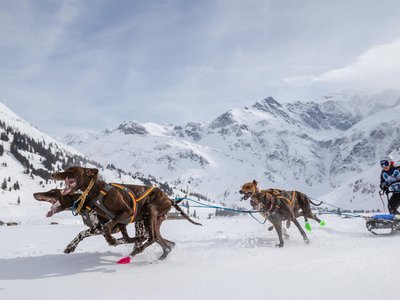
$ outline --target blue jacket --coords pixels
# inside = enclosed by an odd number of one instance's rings
[[[389,170],[388,171],[382,170],[380,180],[380,186],[382,189],[389,184],[400,180],[400,171],[398,168],[398,167],[391,166]]]

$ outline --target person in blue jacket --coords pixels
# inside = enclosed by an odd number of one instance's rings
[[[393,158],[390,156],[385,156],[380,162],[382,170],[380,178],[380,188],[387,193],[392,193],[391,197],[388,200],[388,208],[390,214],[400,214],[400,213],[397,209],[400,205],[400,172],[399,168],[395,167]]]

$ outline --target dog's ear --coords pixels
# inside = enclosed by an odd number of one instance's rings
[[[258,182],[255,180],[253,180],[253,185],[256,186],[257,186]]]
[[[98,173],[99,170],[96,168],[86,168],[85,171],[86,175],[88,175],[90,177],[95,177]]]

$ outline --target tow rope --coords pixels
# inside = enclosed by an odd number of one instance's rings
[[[191,207],[206,208],[212,208],[241,213],[246,213],[248,214],[259,223],[261,224],[265,224],[268,218],[268,216],[263,220],[265,221],[261,221],[254,216],[253,214],[256,213],[258,213],[262,210],[241,210],[225,207],[212,205],[208,205],[190,198],[185,197],[181,198],[176,197],[174,200],[176,202],[184,200],[190,201],[195,203],[199,205],[200,206],[193,206]]]
[[[329,211],[328,209],[320,208],[316,209],[319,210],[323,210],[328,211],[324,213],[326,214],[335,214],[339,216],[358,217],[360,217],[364,219],[368,219],[370,217],[363,216],[359,214],[355,213],[340,212],[344,210],[344,209],[326,202],[325,201],[321,201],[320,200],[321,204],[326,204],[324,205],[330,206],[337,209],[338,210],[337,212],[333,211]],[[310,198],[314,200],[319,200],[314,198]]]

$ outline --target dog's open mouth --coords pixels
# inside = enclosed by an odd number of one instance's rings
[[[57,197],[47,195],[43,193],[36,193],[32,195],[34,196],[34,198],[39,201],[45,201],[51,203],[52,205],[50,209],[46,214],[46,217],[50,217],[56,213],[62,210],[61,204]]]
[[[244,195],[241,197],[241,201],[247,200],[251,195],[253,193],[249,193],[243,192],[241,191],[240,193]]]
[[[77,183],[76,179],[66,177],[64,181],[66,187],[61,191],[62,196],[63,195],[66,195],[72,192],[74,188],[75,188]]]
[[[53,215],[61,210],[61,205],[60,201],[57,200],[51,207],[49,211],[47,212],[46,217],[50,217],[53,216]]]

